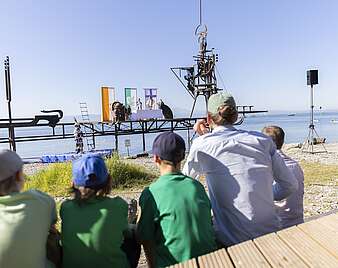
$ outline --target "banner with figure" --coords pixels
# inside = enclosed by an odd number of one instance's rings
[[[158,109],[157,100],[157,88],[144,88],[145,94],[145,108],[151,110],[153,110]]]
[[[138,112],[137,111],[137,89],[135,88],[125,88],[125,106],[128,110],[129,106],[132,113]]]

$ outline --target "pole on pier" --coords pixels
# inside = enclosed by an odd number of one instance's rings
[[[145,122],[142,121],[142,138],[143,152],[146,152],[146,147],[145,142],[146,144],[145,137],[145,130],[144,126]]]
[[[12,125],[12,121],[11,102],[11,89],[10,72],[9,57],[7,56],[4,62],[5,72],[5,78],[6,94],[6,98],[8,106],[8,111],[9,125],[8,129],[9,139],[10,150],[16,151],[15,134],[14,129]]]
[[[117,124],[115,124],[115,134],[114,132],[115,136],[115,151],[118,152],[118,133]]]
[[[92,135],[93,145],[94,149],[96,147],[95,134],[94,129],[94,125],[92,122],[91,126],[92,130]]]

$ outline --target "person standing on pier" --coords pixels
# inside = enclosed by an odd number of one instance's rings
[[[84,149],[83,138],[83,132],[82,132],[80,124],[76,122],[74,125],[74,137],[76,145],[76,154],[82,154]]]
[[[292,173],[288,169],[283,160],[277,152],[276,147],[272,140],[260,132],[247,131],[235,129],[234,125],[238,118],[238,113],[233,95],[223,92],[212,95],[208,101],[208,110],[207,121],[201,119],[195,124],[194,128],[200,136],[194,140],[183,170],[184,174],[194,177],[205,174],[209,192],[214,218],[214,225],[217,239],[222,245],[227,246],[251,239],[270,232],[277,231],[280,227],[280,221],[275,211],[274,200],[282,200],[298,189],[298,184]],[[272,185],[275,179],[276,184]]]

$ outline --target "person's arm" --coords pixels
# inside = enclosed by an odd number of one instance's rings
[[[182,171],[183,174],[192,178],[197,179],[199,175],[203,175],[201,173],[201,166],[198,159],[198,155],[199,149],[198,142],[199,141],[195,140],[192,145],[190,149],[189,153],[187,157],[183,168]]]
[[[193,128],[196,133],[200,136],[201,136],[210,132],[210,129],[205,119],[200,119],[195,122],[197,123],[195,123]]]
[[[272,167],[275,184],[273,184],[273,190],[274,200],[279,201],[284,199],[294,192],[297,191],[298,187],[298,182],[291,171],[288,169],[284,161],[281,156],[280,156],[276,150],[273,150],[272,155]]]
[[[145,253],[147,259],[148,267],[153,268],[151,267],[156,267],[156,256],[155,251],[156,247],[155,242],[155,222],[156,204],[154,199],[148,187],[142,193],[139,200],[139,204],[141,209],[141,215],[137,225],[137,237],[139,241],[143,246]]]
[[[150,268],[154,268],[156,267],[155,252],[155,245],[153,241],[149,240],[143,240],[142,243],[145,254],[147,261],[148,267]]]

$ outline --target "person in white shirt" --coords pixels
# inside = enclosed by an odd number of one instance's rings
[[[195,139],[192,146],[183,170],[186,175],[193,177],[200,175],[205,175],[211,201],[214,218],[214,226],[218,240],[223,246],[228,246],[266,234],[280,229],[280,222],[275,210],[274,200],[282,200],[298,189],[298,184],[292,173],[288,169],[283,160],[277,152],[276,147],[272,140],[262,133],[235,129],[233,125],[237,121],[238,115],[235,100],[230,94],[223,92],[212,95],[208,101],[208,110],[207,121],[199,120],[194,127],[195,131],[201,136]],[[213,131],[209,134],[209,128]],[[276,184],[272,185],[275,179]]]
[[[276,207],[278,215],[281,220],[282,228],[286,228],[294,225],[299,224],[304,222],[303,213],[303,207],[304,185],[304,175],[302,169],[299,164],[288,156],[283,153],[281,149],[284,143],[284,139],[285,135],[283,129],[277,126],[268,126],[263,128],[262,132],[266,135],[272,138],[275,143],[277,148],[277,152],[284,160],[286,165],[289,169],[294,175],[298,182],[298,190],[292,194],[284,200],[275,202]]]

